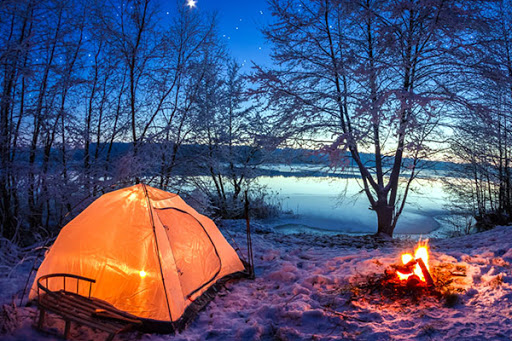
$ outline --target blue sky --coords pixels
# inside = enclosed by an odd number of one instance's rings
[[[232,56],[236,58],[238,62],[244,64],[246,69],[252,65],[251,60],[258,64],[268,64],[270,61],[270,49],[259,29],[271,20],[271,15],[266,0],[243,0],[239,1],[233,0],[196,0],[196,6],[190,10],[212,12],[217,13],[219,30],[220,34],[230,51]],[[172,15],[172,12],[176,10],[176,5],[183,3],[179,0],[160,0],[161,6],[161,10],[166,14]]]

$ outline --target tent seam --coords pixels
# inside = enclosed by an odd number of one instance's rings
[[[167,293],[167,290],[164,277],[163,274],[162,265],[160,257],[160,253],[154,220],[153,213],[149,197],[146,186],[143,182],[142,184],[147,201],[148,205],[148,209],[150,214],[150,218],[152,225],[156,248],[158,263],[159,263],[160,273],[161,277],[168,310],[170,320],[171,324],[173,322],[172,317],[169,300]]]

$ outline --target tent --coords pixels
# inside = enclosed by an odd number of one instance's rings
[[[198,213],[176,194],[166,192],[143,184],[139,184],[102,195],[63,228],[40,266],[30,293],[31,300],[37,297],[37,279],[45,275],[55,273],[67,273],[94,279],[96,283],[92,287],[91,296],[106,301],[118,309],[142,318],[146,325],[161,331],[170,331],[183,328],[187,321],[210,300],[217,285],[227,279],[243,274],[244,266],[237,254],[223,236],[212,220]],[[62,280],[55,279],[48,284],[50,291],[60,290],[63,286]]]

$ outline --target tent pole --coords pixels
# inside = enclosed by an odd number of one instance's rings
[[[244,204],[245,212],[246,223],[247,243],[248,260],[249,266],[249,278],[253,279],[255,278],[254,265],[253,252],[252,245],[251,230],[250,226],[249,207],[248,192],[246,189],[245,194],[245,206]]]

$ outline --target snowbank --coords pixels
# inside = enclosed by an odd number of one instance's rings
[[[466,266],[467,272],[460,285],[462,292],[455,303],[448,306],[444,301],[431,297],[426,297],[415,302],[408,300],[367,299],[363,296],[354,297],[352,288],[368,276],[383,273],[388,265],[398,262],[401,251],[414,247],[414,242],[405,240],[377,240],[370,237],[308,235],[284,235],[277,233],[265,233],[265,227],[258,227],[259,234],[255,234],[253,239],[257,279],[229,283],[184,332],[175,336],[131,333],[116,338],[130,340],[332,340],[346,339],[369,340],[443,340],[447,339],[468,340],[510,340],[512,336],[512,242],[510,227],[499,227],[487,232],[464,237],[431,241],[432,267],[455,264]],[[33,330],[30,326],[35,315],[34,308],[17,308],[17,325],[9,334],[0,336],[6,339],[55,339]],[[242,222],[231,222],[227,228],[243,249],[245,236],[242,230]],[[73,339],[93,339],[100,336],[83,327],[72,329]],[[48,320],[51,328],[62,328],[61,321],[56,318]],[[8,299],[3,294],[3,304]]]

